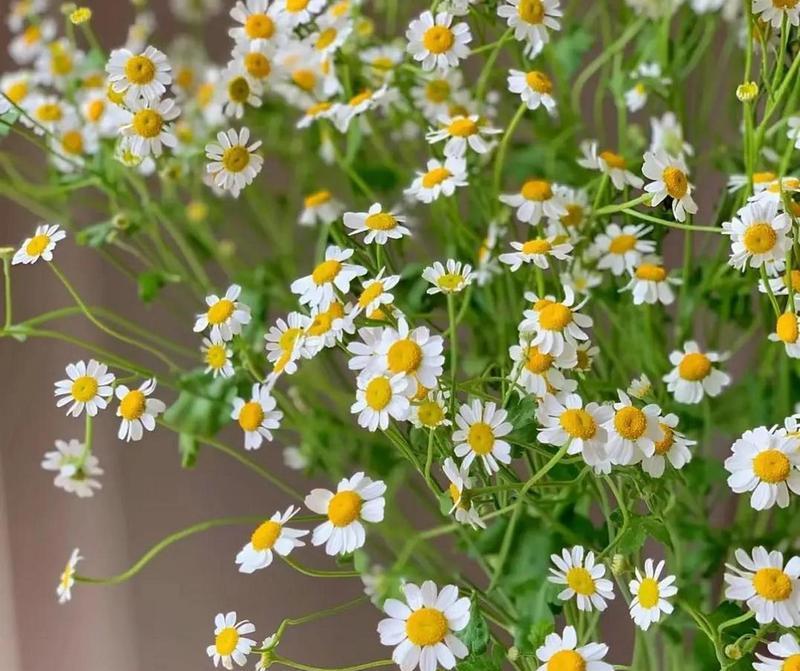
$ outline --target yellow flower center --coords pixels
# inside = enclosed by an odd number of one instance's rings
[[[139,136],[146,138],[154,138],[160,135],[163,125],[163,119],[160,114],[150,109],[142,109],[135,113],[132,120],[132,124],[135,131]]]
[[[443,181],[451,176],[451,172],[447,169],[443,167],[438,167],[427,172],[422,178],[422,183],[423,187],[430,189],[437,185],[441,184]]]
[[[291,77],[293,82],[300,88],[305,91],[311,91],[314,89],[316,82],[316,75],[312,70],[306,69],[300,69],[293,71]]]
[[[278,344],[282,351],[292,351],[298,338],[302,334],[302,330],[298,328],[289,328],[281,334]]]
[[[525,77],[527,85],[536,92],[540,94],[550,94],[553,90],[553,84],[549,77],[542,72],[534,70],[527,73]]]
[[[383,212],[372,214],[367,216],[364,223],[367,228],[374,230],[384,231],[393,229],[397,226],[397,222],[394,216],[389,213]]]
[[[611,240],[609,247],[610,254],[623,254],[631,250],[635,247],[637,240],[636,236],[629,234],[622,234]]]
[[[609,168],[624,170],[627,166],[626,160],[619,154],[609,150],[606,150],[599,153],[599,158],[603,160]]]
[[[67,153],[75,155],[82,154],[84,145],[83,141],[83,137],[79,131],[75,130],[68,130],[62,136],[61,141],[62,147]]]
[[[553,197],[552,190],[549,181],[532,179],[525,182],[521,190],[521,194],[525,199],[540,202],[548,200]]]
[[[281,525],[277,522],[270,520],[261,524],[251,535],[251,544],[256,551],[270,550],[278,539],[282,529]]]
[[[752,460],[753,470],[760,480],[772,484],[783,482],[787,479],[791,471],[791,463],[788,457],[782,451],[775,449],[769,449],[761,452]]]
[[[688,179],[684,172],[677,168],[671,166],[664,169],[662,173],[662,180],[666,186],[667,192],[674,200],[679,200],[687,194],[688,188]]]
[[[245,169],[250,164],[250,153],[247,148],[241,145],[235,145],[224,150],[221,161],[222,165],[228,172],[237,173]]]
[[[61,107],[56,103],[45,103],[37,107],[35,114],[38,120],[46,122],[51,122],[58,121],[62,118],[63,114]]]
[[[239,635],[236,629],[232,627],[226,627],[217,634],[215,638],[215,646],[217,653],[221,656],[228,656],[235,651],[237,645],[239,640]]]
[[[25,248],[25,252],[30,256],[40,256],[46,249],[50,243],[50,239],[48,235],[44,234],[37,234],[30,239]]]
[[[561,331],[572,322],[572,312],[570,308],[560,303],[551,303],[540,310],[539,315],[539,323],[541,328],[552,331]]]
[[[528,350],[525,364],[527,369],[534,374],[542,374],[551,368],[554,359],[553,355],[548,354],[543,354],[537,346],[531,346]]]
[[[55,46],[51,48],[51,58],[50,67],[53,74],[57,76],[65,76],[72,72],[73,68],[73,60],[69,52],[59,46]]]
[[[658,582],[652,578],[644,578],[641,582],[639,587],[638,596],[639,602],[642,607],[648,609],[655,607],[659,603],[660,594]]]
[[[315,48],[318,50],[323,50],[332,44],[338,35],[338,31],[334,27],[329,27],[322,31],[319,35],[315,44]]]
[[[313,208],[318,207],[330,201],[332,197],[331,191],[326,190],[322,190],[307,196],[304,200],[304,204],[305,208]]]
[[[372,302],[378,298],[382,294],[384,289],[382,282],[377,281],[364,289],[358,300],[358,304],[362,309],[367,307]]]
[[[578,594],[586,596],[592,595],[596,591],[595,582],[588,570],[580,566],[576,566],[569,569],[566,575],[567,585]]]
[[[786,658],[781,667],[781,671],[800,671],[800,654],[795,654]]]
[[[26,81],[22,80],[13,83],[4,90],[4,93],[13,103],[18,104],[24,100],[28,93],[28,85]]]
[[[146,406],[146,398],[143,392],[136,390],[132,390],[127,393],[120,403],[119,409],[120,415],[123,419],[131,421],[139,418],[144,414]]]
[[[752,179],[754,184],[764,184],[773,181],[778,178],[775,173],[767,171],[757,172],[753,173]]]
[[[579,370],[587,370],[590,368],[591,362],[590,358],[586,350],[578,349],[577,352],[577,364],[576,368]]]
[[[444,418],[444,411],[436,401],[430,400],[424,402],[418,407],[417,414],[419,421],[427,427],[434,428],[440,425]]]
[[[271,71],[271,65],[269,59],[263,54],[259,52],[248,52],[244,58],[244,65],[249,75],[259,79],[264,79],[270,75]]]
[[[387,359],[389,370],[394,374],[401,373],[413,373],[418,369],[422,361],[423,355],[421,347],[415,342],[409,339],[401,339],[392,344],[387,353]]]
[[[478,124],[467,117],[460,117],[451,121],[448,127],[448,133],[452,136],[465,138],[473,135],[478,132]]]
[[[260,403],[256,401],[249,401],[241,408],[238,420],[241,428],[246,432],[254,432],[260,427],[264,417],[264,411]]]
[[[485,456],[491,452],[494,445],[495,438],[491,426],[483,422],[478,421],[471,425],[468,432],[467,440],[470,447],[475,453],[481,456]]]
[[[321,262],[312,272],[312,279],[317,286],[323,285],[331,282],[336,278],[342,267],[342,263],[332,259]]]
[[[793,590],[791,579],[781,569],[770,567],[768,568],[762,568],[757,571],[753,579],[753,585],[758,595],[767,600],[772,601],[783,601],[789,598]]]
[[[185,90],[192,88],[195,80],[195,73],[190,67],[184,66],[177,71],[175,77],[175,84],[179,87]]]
[[[455,273],[446,273],[437,279],[437,285],[442,289],[446,291],[455,291],[461,288],[464,283],[464,278],[462,275]]]
[[[23,33],[23,40],[27,45],[31,45],[36,43],[40,41],[42,36],[41,31],[38,25],[29,25]]]
[[[783,313],[778,319],[776,325],[776,333],[779,339],[786,343],[795,343],[798,339],[798,327],[797,318],[794,313]]]
[[[390,382],[384,377],[376,377],[368,383],[365,393],[365,399],[368,406],[372,409],[378,411],[383,410],[390,402],[392,398],[392,391]]]
[[[535,239],[525,242],[522,246],[522,252],[525,254],[545,254],[550,251],[551,251],[552,247],[551,243],[545,239]]]
[[[547,664],[546,671],[585,671],[586,667],[586,663],[583,657],[577,652],[573,650],[560,650],[551,657]]]
[[[433,646],[443,641],[448,631],[447,621],[443,613],[438,608],[424,607],[413,612],[406,621],[406,634],[411,643],[419,647]]]
[[[537,24],[542,23],[545,15],[545,9],[542,0],[520,0],[518,7],[518,16],[524,21],[531,24]]]
[[[217,370],[222,368],[226,364],[227,356],[225,346],[221,344],[213,344],[208,349],[205,356],[206,363],[213,369]]]
[[[567,213],[560,218],[561,223],[566,227],[574,227],[579,225],[583,220],[584,214],[584,210],[582,206],[577,204],[569,204],[565,206]]]
[[[426,98],[431,102],[436,103],[443,103],[450,97],[451,89],[449,82],[444,79],[434,79],[427,83],[425,91]]]
[[[390,57],[386,56],[378,56],[373,59],[371,63],[372,67],[378,70],[382,70],[386,71],[391,70],[394,66],[394,62]]]
[[[666,278],[667,274],[665,269],[662,267],[654,264],[644,263],[636,268],[635,274],[638,279],[655,282],[663,282]]]
[[[299,12],[303,10],[307,7],[309,0],[286,0],[285,6],[287,11],[292,12]]]
[[[313,322],[306,332],[312,336],[318,336],[323,335],[331,330],[334,320],[344,316],[344,307],[341,303],[334,301],[330,306],[328,310],[320,313],[315,316]]]
[[[156,69],[155,65],[151,59],[143,55],[138,55],[128,59],[124,67],[125,76],[131,84],[141,85],[145,85],[151,82],[155,77]]]
[[[250,96],[250,86],[246,78],[242,76],[237,76],[230,80],[228,84],[228,95],[231,100],[237,103],[246,103]]]
[[[792,9],[797,6],[797,5],[800,0],[773,0],[773,6],[779,9]]]
[[[674,442],[674,432],[672,428],[664,423],[660,423],[659,426],[663,433],[664,437],[659,441],[655,443],[655,453],[659,455],[664,455],[670,450]]]
[[[578,438],[586,440],[593,438],[595,436],[597,428],[596,423],[592,416],[585,409],[568,409],[560,415],[559,422],[564,431],[573,438]]]
[[[306,115],[313,117],[319,114],[323,113],[327,111],[332,107],[332,103],[325,101],[321,101],[310,106],[306,112]]]
[[[85,403],[91,401],[96,395],[98,391],[98,384],[96,378],[86,375],[76,378],[73,382],[71,388],[71,395],[76,401]]]
[[[639,409],[631,406],[627,406],[616,412],[614,419],[614,426],[621,437],[628,440],[635,440],[639,438],[644,434],[647,424],[645,414]]]
[[[218,325],[223,323],[229,319],[233,314],[235,309],[234,303],[228,299],[224,298],[219,300],[207,310],[207,319],[211,325]]]
[[[465,508],[462,494],[454,483],[450,483],[448,487],[448,492],[452,501],[454,505],[458,505],[459,508]]]
[[[199,86],[196,95],[196,101],[201,109],[206,108],[213,98],[215,90],[213,83],[207,82]]]
[[[339,492],[333,496],[328,505],[328,517],[334,526],[339,527],[346,527],[357,519],[360,513],[363,502],[362,498],[357,492],[348,490]]]
[[[353,97],[348,101],[348,106],[355,107],[367,101],[371,98],[372,94],[371,90],[367,89]]]
[[[258,39],[268,39],[273,36],[275,28],[274,21],[268,15],[261,13],[255,13],[248,16],[245,22],[244,28],[245,32],[249,39],[253,40]]]
[[[761,254],[769,252],[775,245],[777,241],[777,234],[773,227],[767,222],[757,222],[748,227],[743,236],[743,243],[747,250],[753,254]]]
[[[699,381],[708,376],[711,371],[711,362],[707,356],[703,353],[695,352],[686,354],[681,361],[678,368],[679,375],[682,379],[690,381]]]
[[[425,49],[434,54],[441,54],[446,52],[453,46],[455,39],[453,32],[447,26],[432,26],[425,31],[422,39]]]
[[[85,112],[87,119],[91,122],[95,123],[99,121],[105,110],[105,102],[101,99],[93,99],[87,106]]]

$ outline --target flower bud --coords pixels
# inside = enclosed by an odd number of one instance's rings
[[[724,649],[724,652],[727,657],[734,660],[738,660],[742,658],[743,653],[737,643],[727,645]]]
[[[508,649],[506,657],[509,661],[514,662],[519,659],[520,653],[516,646],[513,646]]]
[[[88,22],[92,17],[92,10],[87,7],[78,7],[72,11],[69,15],[69,19],[71,23],[75,25],[79,25]]]
[[[630,569],[629,563],[623,554],[616,554],[612,556],[611,567],[611,571],[614,576],[620,575],[624,573]]]
[[[758,96],[759,90],[758,84],[752,80],[739,85],[736,90],[736,96],[739,101],[744,102],[751,102]]]

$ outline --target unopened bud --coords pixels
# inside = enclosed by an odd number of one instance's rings
[[[629,570],[629,565],[627,560],[624,555],[620,554],[616,554],[612,557],[611,566],[611,571],[613,575],[617,576],[622,574]]]
[[[72,11],[69,15],[69,19],[71,23],[75,25],[79,25],[87,22],[91,19],[92,15],[92,10],[87,7],[78,7]]]
[[[758,96],[759,90],[758,84],[752,80],[739,85],[736,90],[736,96],[739,101],[744,102],[751,102]]]
[[[734,643],[728,645],[724,648],[724,652],[727,657],[734,660],[738,660],[742,658],[743,653],[738,644]]]

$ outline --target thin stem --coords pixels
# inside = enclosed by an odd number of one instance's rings
[[[299,572],[309,577],[328,578],[355,578],[361,575],[358,571],[331,571],[315,569],[301,564],[287,557],[281,556],[281,558],[285,563]]]
[[[11,272],[9,255],[3,255],[4,288],[5,304],[5,313],[4,328],[7,329],[12,325],[12,303],[11,280]]]
[[[362,671],[368,669],[391,666],[395,666],[395,662],[390,659],[380,660],[352,666],[342,667],[320,667],[312,666],[289,660],[285,658],[275,655],[275,662],[294,669],[298,669],[302,671]]]
[[[527,109],[527,104],[523,102],[518,108],[517,111],[509,124],[502,138],[499,146],[495,163],[493,183],[493,190],[495,195],[499,195],[501,186],[502,175],[502,171],[509,142],[516,128]]]

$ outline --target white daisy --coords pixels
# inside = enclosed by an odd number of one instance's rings
[[[567,214],[567,210],[557,194],[553,191],[553,185],[548,181],[541,179],[529,179],[523,185],[518,193],[500,195],[499,200],[503,203],[516,209],[516,216],[520,222],[536,226],[543,218],[552,219],[559,219]]]
[[[566,348],[560,355],[544,354],[537,346],[529,344],[529,335],[521,334],[519,344],[511,346],[509,350],[509,356],[514,363],[507,378],[510,383],[516,385],[518,394],[522,397],[529,394],[538,399],[544,398],[547,394],[556,391],[573,391],[577,386],[576,382],[565,377],[562,371],[574,368],[577,364],[577,357],[574,349]]]
[[[640,189],[644,184],[643,180],[628,170],[626,159],[621,155],[610,150],[598,151],[598,144],[596,140],[582,142],[580,147],[584,157],[577,161],[580,166],[592,170],[596,170],[608,175],[615,188],[622,190],[627,185]]]
[[[93,477],[103,475],[103,469],[99,468],[99,461],[95,456],[86,450],[85,445],[78,440],[72,439],[68,441],[56,440],[54,444],[56,449],[45,453],[41,466],[45,470],[58,472],[54,479],[54,485],[69,493],[75,494],[80,498],[93,497],[95,489],[102,489],[101,483]]]
[[[141,99],[154,103],[158,101],[166,91],[166,87],[172,82],[171,67],[165,54],[150,45],[143,52],[135,54],[127,49],[117,49],[111,52],[106,68],[108,79],[114,92],[124,94],[129,102]]]
[[[314,489],[305,499],[305,505],[313,512],[326,516],[327,520],[314,529],[312,539],[313,546],[325,545],[325,552],[330,556],[349,554],[364,545],[366,536],[365,528],[362,522],[377,523],[383,521],[384,513],[386,484],[382,481],[373,481],[362,472],[358,472],[348,479],[344,478],[338,484],[336,494],[326,489]]]
[[[727,358],[727,354],[720,354],[716,352],[702,352],[695,341],[687,341],[683,347],[683,351],[674,351],[670,354],[669,361],[675,367],[663,379],[668,385],[668,389],[673,395],[676,401],[689,404],[695,404],[700,402],[706,393],[711,397],[717,397],[731,381],[731,377],[727,374],[716,369],[713,364],[723,361]]]
[[[241,573],[250,574],[258,570],[268,567],[273,561],[273,552],[286,557],[294,548],[305,546],[304,542],[299,539],[308,534],[308,530],[299,530],[284,526],[300,511],[300,507],[290,506],[285,512],[277,512],[268,520],[259,525],[252,533],[250,540],[237,555],[235,562],[239,567]]]
[[[667,459],[673,467],[679,470],[692,460],[692,454],[689,448],[697,443],[689,439],[677,430],[678,418],[675,414],[670,413],[659,418],[659,427],[663,435],[655,444],[654,453],[650,456],[643,456],[641,463],[642,468],[650,477],[660,478],[664,472]]]
[[[765,199],[761,201],[749,203],[739,210],[736,217],[722,225],[723,233],[731,237],[731,256],[729,262],[734,268],[744,271],[747,267],[754,268],[765,266],[767,273],[773,275],[783,271],[786,253],[791,244],[791,218],[786,212],[779,212],[780,202],[774,199]]]
[[[555,115],[557,104],[552,94],[554,89],[552,81],[546,74],[538,70],[533,70],[525,72],[511,68],[507,79],[509,91],[519,95],[528,108],[534,110],[541,106],[545,108],[550,115]]]
[[[471,403],[462,405],[455,418],[458,428],[453,434],[456,456],[463,457],[462,466],[469,467],[476,457],[480,458],[489,476],[501,470],[498,462],[506,465],[511,462],[511,446],[503,438],[513,430],[513,426],[507,421],[508,413],[494,402],[483,403],[475,398]]]
[[[467,186],[467,178],[466,163],[463,158],[449,157],[443,162],[434,158],[427,161],[426,171],[418,171],[416,177],[409,188],[404,191],[407,196],[412,197],[424,203],[429,203],[438,199],[441,194],[447,197],[453,196],[457,187]]]
[[[444,115],[448,115],[452,106],[456,105],[461,106],[469,100],[469,94],[464,88],[463,74],[457,68],[444,71],[436,71],[422,75],[419,79],[419,83],[412,88],[411,92],[416,108],[420,110],[424,117],[432,122]]]
[[[392,210],[384,212],[381,203],[373,203],[367,212],[345,212],[343,216],[343,222],[346,227],[351,230],[350,235],[365,233],[364,244],[374,243],[384,245],[391,239],[400,239],[404,236],[412,234],[405,224],[407,218]]]
[[[233,284],[227,289],[225,295],[221,298],[214,294],[207,296],[205,300],[208,307],[207,312],[198,314],[193,328],[194,332],[200,332],[211,326],[210,337],[214,340],[219,340],[226,342],[231,340],[242,331],[242,327],[251,321],[250,307],[237,300],[242,292],[239,285]]]
[[[453,16],[441,11],[435,16],[429,11],[425,11],[416,19],[412,20],[406,32],[406,38],[408,42],[407,49],[414,59],[421,63],[422,69],[428,71],[436,69],[444,70],[457,66],[459,61],[469,56],[470,50],[468,44],[473,40],[467,23],[458,23],[453,27]]]
[[[560,31],[560,19],[563,15],[560,6],[560,0],[505,0],[497,9],[498,16],[505,19],[510,28],[514,29],[514,39],[527,42],[525,52],[528,57],[532,58],[539,54],[550,39],[549,30]]]
[[[240,25],[228,30],[228,34],[238,43],[268,43],[282,38],[284,25],[280,13],[276,11],[276,5],[268,8],[268,0],[238,0],[230,10],[229,15]]]
[[[471,284],[474,278],[471,265],[452,259],[448,259],[445,267],[441,262],[437,261],[423,270],[422,277],[432,285],[426,292],[430,295],[459,293]]]
[[[490,150],[490,146],[485,137],[503,132],[485,124],[479,115],[475,114],[467,115],[458,114],[450,116],[443,116],[439,118],[439,128],[431,129],[426,135],[427,140],[431,145],[445,140],[444,153],[445,157],[462,157],[466,155],[468,147],[478,154],[485,154]]]
[[[269,362],[273,363],[274,371],[279,374],[285,372],[290,375],[295,373],[297,369],[296,361],[300,357],[310,358],[311,354],[307,346],[307,332],[312,323],[311,317],[298,312],[292,312],[287,315],[286,320],[278,318],[275,325],[271,326],[265,335],[267,358]]]
[[[609,437],[607,448],[611,463],[624,466],[639,463],[644,457],[652,457],[655,453],[655,444],[664,438],[664,434],[659,424],[661,411],[657,404],[649,404],[640,409],[634,405],[629,396],[623,390],[618,390],[619,401],[613,404],[614,414],[604,425]]]
[[[315,267],[311,274],[294,281],[290,288],[291,292],[299,296],[299,304],[326,310],[336,297],[336,290],[346,295],[350,290],[350,284],[353,279],[367,274],[367,268],[345,262],[355,253],[352,249],[343,249],[331,244],[326,250],[325,259]]]
[[[482,520],[470,496],[471,480],[469,476],[470,467],[466,465],[458,467],[452,458],[446,457],[442,467],[443,471],[450,483],[447,490],[453,504],[450,514],[454,514],[456,521],[462,524],[468,524],[474,529],[483,529],[487,526]]]
[[[688,180],[688,169],[683,159],[669,156],[664,150],[654,153],[649,151],[644,154],[643,174],[652,181],[643,187],[646,192],[653,194],[650,203],[654,208],[669,196],[672,200],[672,210],[677,221],[685,221],[686,213],[695,214],[698,208],[691,195],[692,187]]]
[[[179,116],[180,111],[173,99],[165,99],[150,101],[143,99],[139,99],[131,103],[126,122],[120,128],[120,132],[124,137],[124,147],[130,150],[135,156],[143,158],[152,155],[158,158],[162,153],[162,146],[173,148],[177,145],[177,139],[172,130],[171,122]]]
[[[325,311],[314,307],[311,316],[311,323],[306,331],[305,346],[310,356],[314,356],[323,349],[333,347],[342,340],[345,333],[352,334],[354,330],[353,323],[353,307],[351,303],[344,304],[337,300],[333,300]]]
[[[773,657],[771,658],[757,652],[756,656],[760,661],[753,664],[754,671],[792,671],[800,665],[800,645],[795,637],[791,634],[786,633],[781,635],[777,641],[773,641],[768,644],[768,651]]]
[[[752,13],[765,23],[771,24],[773,28],[780,29],[785,17],[788,23],[795,26],[800,25],[800,4],[795,0],[752,0]]]
[[[307,195],[304,199],[304,207],[298,220],[299,223],[304,226],[311,226],[319,224],[324,225],[330,224],[337,220],[341,215],[344,209],[343,204],[337,200],[329,190],[323,189]]]
[[[511,272],[516,272],[522,265],[531,263],[542,269],[548,269],[550,265],[549,257],[564,261],[570,260],[573,248],[572,244],[560,237],[553,236],[548,238],[533,238],[523,242],[511,241],[510,245],[516,251],[502,254],[498,257],[501,263],[509,264]]]
[[[578,641],[575,629],[571,626],[565,627],[561,636],[555,633],[548,634],[543,645],[536,650],[536,655],[543,663],[536,671],[614,671],[612,665],[602,661],[608,651],[608,645],[592,642],[577,648]]]
[[[561,447],[569,443],[568,455],[581,454],[585,462],[592,467],[608,460],[605,447],[608,439],[607,430],[603,427],[612,417],[613,412],[610,406],[592,402],[585,405],[579,395],[573,393],[567,394],[562,393],[557,395],[547,394],[537,410],[537,419],[541,427],[538,433],[538,440],[543,443]]]
[[[252,183],[263,167],[263,158],[256,152],[262,144],[260,140],[248,144],[250,132],[246,126],[237,131],[233,129],[217,132],[217,143],[210,143],[205,146],[205,152],[209,162],[206,166],[207,173],[211,176],[216,187],[230,191],[237,199],[244,187]]]
[[[662,117],[651,117],[651,138],[650,151],[656,153],[663,151],[672,156],[694,155],[694,151],[692,146],[685,140],[682,126],[673,112],[665,112]]]
[[[307,39],[308,43],[312,45],[315,50],[324,56],[329,57],[339,50],[349,37],[353,30],[353,21],[348,17],[339,17],[328,15],[323,15],[317,22],[317,30],[309,35]]]
[[[668,306],[674,302],[674,294],[671,286],[681,284],[681,279],[670,277],[667,270],[658,257],[644,257],[632,272],[630,282],[619,291],[631,291],[635,305],[661,303]]]
[[[256,108],[261,107],[262,101],[263,87],[261,81],[250,76],[245,69],[243,63],[231,62],[221,75],[222,80],[217,89],[217,91],[224,115],[238,119],[242,119],[247,105]]]
[[[591,611],[595,609],[602,612],[608,607],[606,602],[614,599],[613,583],[604,577],[606,570],[604,564],[595,562],[595,556],[592,551],[586,552],[582,546],[575,546],[570,549],[566,548],[562,549],[561,555],[551,554],[551,560],[556,568],[551,567],[548,581],[565,587],[557,597],[563,601],[567,601],[575,597],[577,606],[580,611]]]
[[[214,620],[215,627],[214,631],[215,637],[215,643],[207,647],[206,653],[213,661],[215,668],[221,663],[225,669],[232,669],[234,663],[239,666],[244,666],[247,662],[247,656],[257,642],[244,636],[255,631],[255,626],[247,620],[237,621],[237,615],[234,611],[226,614],[218,613]]]
[[[8,52],[16,63],[21,65],[29,63],[35,60],[52,40],[56,33],[56,25],[52,18],[46,17],[35,23],[31,23],[23,30],[13,37],[8,44]]]
[[[791,358],[800,358],[800,319],[795,311],[782,313],[776,320],[775,332],[769,334],[769,340],[775,342],[783,342],[787,356]]]
[[[351,407],[351,414],[358,414],[358,424],[372,432],[380,428],[383,432],[388,428],[390,418],[400,421],[404,421],[409,417],[410,403],[405,393],[408,382],[408,378],[401,372],[390,377],[382,373],[369,378],[365,376],[359,376],[356,394],[356,401]]]
[[[632,598],[630,605],[630,613],[633,620],[643,631],[647,631],[651,625],[660,621],[662,614],[668,615],[673,612],[673,606],[667,599],[675,596],[679,589],[674,585],[675,576],[670,574],[660,579],[665,563],[662,559],[655,567],[653,559],[647,558],[644,565],[644,576],[636,566],[635,570],[635,579],[630,582],[629,587]]]
[[[221,376],[226,378],[234,375],[234,368],[231,359],[233,352],[221,339],[215,339],[203,338],[201,350],[203,354],[203,359],[206,365],[205,372],[211,373],[214,378]]]
[[[78,548],[74,548],[62,573],[59,580],[56,591],[59,604],[63,604],[71,600],[72,596],[71,590],[75,582],[76,566],[79,561],[83,559]]]
[[[422,399],[418,399],[419,393],[415,398],[410,410],[409,421],[418,428],[430,429],[434,429],[440,426],[450,426],[451,422],[447,417],[449,399],[451,394],[445,390],[436,389],[427,392]]]
[[[59,408],[71,403],[66,414],[77,418],[85,410],[87,414],[92,417],[107,407],[108,399],[112,397],[115,377],[113,373],[109,373],[106,365],[91,359],[87,364],[82,360],[65,366],[68,378],[55,383],[54,396],[60,396],[56,404]]]
[[[139,441],[143,436],[143,430],[154,431],[156,424],[156,418],[167,408],[163,401],[148,397],[155,391],[157,383],[155,379],[150,379],[143,382],[138,389],[131,390],[125,385],[116,386],[115,394],[119,402],[116,414],[121,418],[120,427],[118,431],[118,439],[128,441]]]
[[[597,267],[601,270],[610,270],[615,277],[634,272],[635,268],[643,261],[644,255],[651,254],[656,250],[656,242],[644,238],[653,228],[648,226],[631,224],[621,227],[615,223],[610,223],[603,233],[597,235],[592,244],[592,252],[598,259]]]
[[[580,313],[580,309],[585,305],[587,298],[576,305],[574,291],[569,287],[564,287],[565,299],[559,302],[550,296],[540,299],[536,297],[533,308],[523,313],[524,318],[519,327],[520,332],[533,332],[531,344],[537,346],[542,353],[558,356],[566,351],[574,350],[579,341],[589,340],[585,330],[593,325],[593,320],[588,316]]]
[[[281,18],[287,21],[288,27],[293,28],[311,21],[313,17],[322,11],[326,4],[326,0],[277,0],[273,6]]]
[[[47,261],[52,261],[53,253],[57,243],[66,237],[66,232],[61,229],[59,225],[55,224],[41,224],[36,227],[33,237],[26,238],[20,247],[15,253],[12,259],[12,265],[23,264],[33,264],[41,258]]]
[[[388,102],[389,96],[389,90],[385,85],[376,90],[365,89],[353,96],[347,101],[336,106],[333,117],[337,128],[340,132],[345,133],[348,129],[352,121],[368,111],[376,108]]]
[[[560,279],[563,285],[570,288],[576,294],[590,295],[592,289],[602,284],[603,278],[601,274],[589,268],[584,267],[582,263],[575,261],[567,271],[560,274]]]
[[[260,448],[264,439],[271,442],[273,438],[271,430],[278,429],[284,412],[276,409],[277,404],[275,399],[271,395],[269,385],[253,383],[250,399],[234,398],[231,418],[238,422],[245,435],[244,446],[246,450],[254,450]]]
[[[353,310],[353,317],[363,313],[369,318],[383,307],[393,304],[394,300],[394,296],[390,291],[396,286],[400,280],[400,275],[382,276],[386,268],[382,268],[376,278],[367,280],[362,283],[362,290]]]

